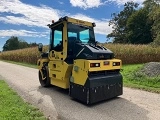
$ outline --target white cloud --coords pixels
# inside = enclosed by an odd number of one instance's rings
[[[1,38],[5,38],[7,36],[2,36],[4,37],[0,37]]]
[[[97,20],[87,16],[80,14],[75,15],[71,16],[78,19],[89,21],[91,22],[95,22],[96,23],[96,27],[93,29],[95,29],[95,33],[106,35],[110,33],[111,33],[112,29],[112,26],[108,26],[109,24],[109,19],[103,20]]]
[[[20,25],[21,24],[32,26],[37,26],[44,27],[49,23],[50,23],[52,19],[57,20],[61,16],[59,10],[54,9],[46,6],[44,5],[39,6],[41,7],[34,6],[27,4],[25,4],[21,2],[18,0],[1,0],[0,3],[0,13],[4,13],[5,12],[15,14],[11,16],[0,17],[0,21],[6,22],[7,23],[16,24]],[[19,17],[15,17],[15,15],[19,15]]]
[[[141,4],[146,0],[108,0],[108,2],[112,2],[117,4],[118,5],[124,5],[125,3],[133,1],[133,2]]]
[[[146,0],[102,0],[104,1],[100,0],[70,0],[70,4],[71,2],[72,6],[77,7],[79,7],[83,9],[93,8],[98,7],[102,5],[104,5],[108,3],[109,4],[110,3],[114,3],[118,5],[123,5],[128,2],[132,1],[137,3],[141,3],[140,4],[144,2]]]
[[[91,8],[98,7],[101,5],[105,4],[105,2],[102,3],[101,0],[70,0],[70,3],[73,5],[71,6],[78,7],[85,9]]]
[[[40,25],[40,20],[39,22],[35,22],[32,20],[24,16],[22,17],[8,16],[4,16],[6,17],[0,17],[0,21],[3,21],[5,23],[9,23],[17,25],[24,25],[31,26],[44,27],[48,27],[42,23]]]
[[[30,5],[31,4],[26,4],[18,0],[0,0],[0,14],[1,14],[0,21],[4,23],[7,23],[17,25],[26,25],[31,27],[34,26],[34,27],[47,28],[47,24],[51,23],[51,20],[54,19],[55,21],[59,19],[62,16],[69,15],[69,16],[84,20],[85,20],[96,23],[95,32],[96,33],[105,35],[109,34],[112,30],[112,26],[108,27],[109,20],[100,19],[100,20],[95,19],[82,14],[70,15],[69,13],[65,13],[60,10],[55,9],[44,5],[39,6],[41,7]],[[108,3],[106,2],[111,2],[121,5],[132,0],[104,0],[103,1],[102,3],[102,0],[70,0],[70,2],[73,6],[82,7],[86,9],[88,8],[97,7],[101,5]],[[30,31],[20,30],[12,30],[14,29],[7,31],[3,31],[1,30],[0,36],[4,37],[5,36],[11,35],[28,36],[40,36],[41,33],[33,33],[36,31],[28,32]],[[132,1],[136,2],[141,3],[145,0],[133,0]],[[11,14],[3,17],[1,13],[9,13]],[[49,33],[50,32],[46,33],[49,34]]]
[[[42,33],[33,31],[21,30],[15,30],[11,29],[9,30],[0,30],[0,36],[1,38],[6,37],[15,36],[19,36],[32,37],[46,37],[48,33],[46,32],[40,32]]]
[[[2,16],[0,17],[0,21],[5,22],[3,23],[8,23],[16,25],[22,25],[41,27],[41,28],[44,27],[44,29],[49,22],[50,24],[52,19],[57,20],[62,16],[68,15],[72,17],[75,17],[79,19],[85,20],[96,23],[95,33],[103,34],[105,35],[111,32],[112,28],[108,26],[108,20],[98,20],[81,14],[71,15],[68,13],[64,13],[59,10],[48,7],[44,5],[41,5],[41,7],[39,7],[23,3],[18,0],[1,0],[0,3],[0,13],[6,13],[4,12],[11,13],[14,15]],[[17,35],[15,34],[22,36],[29,36],[29,35],[33,36],[33,32],[35,31],[32,31],[32,33],[26,31],[18,30],[18,31],[11,29],[13,30],[5,31],[2,32],[6,33],[10,33],[8,34],[1,34],[0,36]],[[38,35],[37,33],[36,35]],[[49,32],[48,33],[49,35]]]

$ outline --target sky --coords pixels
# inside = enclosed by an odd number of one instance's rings
[[[12,36],[16,36],[22,40],[24,40],[29,43],[31,42],[42,43],[45,45],[49,44],[49,35],[50,31],[48,27],[47,28],[47,24],[50,24],[52,20],[56,21],[60,18],[66,16],[77,18],[82,20],[86,20],[90,22],[94,22],[96,23],[96,27],[95,28],[94,27],[96,40],[100,42],[106,42],[107,38],[106,37],[107,34],[111,33],[113,27],[109,26],[109,21],[112,17],[111,16],[112,13],[116,13],[120,12],[123,8],[124,3],[131,1],[141,4],[145,0],[0,0],[0,51],[2,51],[2,48],[6,41],[7,40]]]

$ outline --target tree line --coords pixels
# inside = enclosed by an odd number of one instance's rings
[[[111,33],[107,35],[108,40],[109,39],[113,39],[113,43],[120,43],[139,44],[146,44],[151,43],[156,45],[160,45],[160,4],[159,0],[145,0],[143,3],[143,7],[139,7],[138,3],[130,2],[125,3],[124,5],[124,9],[118,13],[114,13],[112,14],[112,18],[109,22],[109,25],[112,26],[113,29]]]
[[[9,38],[6,42],[3,47],[3,51],[7,51],[21,49],[30,47],[34,47],[38,45],[38,44],[34,42],[35,43],[27,43],[26,41],[18,39],[20,38],[13,36]]]

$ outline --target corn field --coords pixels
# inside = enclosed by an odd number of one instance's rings
[[[40,57],[40,53],[38,51],[38,47],[31,47],[33,48],[28,48],[16,50],[3,52],[0,53],[0,59],[2,60],[6,60],[18,62],[28,63],[32,64],[36,64],[39,57]],[[46,47],[44,47],[44,51],[47,51],[48,48]]]
[[[114,44],[105,44],[104,46],[111,50],[115,53],[115,57],[121,59],[124,65],[125,64],[135,64],[151,62],[160,62],[160,47],[155,47],[157,48],[150,46],[152,45],[130,45]]]
[[[160,62],[160,47],[155,48],[149,45],[131,45],[113,44],[104,44],[102,45],[114,52],[116,58],[121,59],[124,65],[125,64],[135,64],[151,62]],[[40,54],[37,47],[33,48],[29,48],[17,50],[4,52],[0,53],[0,59],[2,60],[6,60],[18,62],[21,62],[35,64],[37,63],[37,59],[39,58]],[[47,51],[48,47],[44,47],[44,51]]]

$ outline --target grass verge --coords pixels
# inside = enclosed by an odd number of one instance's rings
[[[136,72],[143,68],[144,65],[142,64],[137,64],[135,65],[125,65],[123,66],[123,70],[122,74],[123,76],[124,86],[134,88],[145,90],[151,92],[160,93],[160,76],[154,77],[149,77],[140,72]]]
[[[10,63],[19,65],[27,67],[36,68],[37,70],[37,65],[25,63],[19,62],[10,61],[6,60],[0,60],[1,61],[7,62]]]
[[[46,120],[42,113],[36,108],[29,104],[24,102],[13,90],[9,88],[7,84],[2,80],[0,80],[0,120]]]

